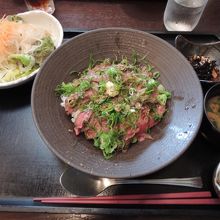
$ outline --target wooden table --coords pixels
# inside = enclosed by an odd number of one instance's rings
[[[163,14],[167,0],[141,1],[130,1],[120,0],[116,1],[112,0],[108,1],[96,0],[97,1],[87,0],[88,1],[80,0],[55,0],[56,10],[54,14],[59,20],[63,26],[64,29],[75,29],[86,30],[98,28],[115,26],[120,27],[127,27],[139,29],[147,31],[162,32],[166,32],[163,22]],[[208,4],[206,8],[199,24],[193,32],[200,33],[220,33],[220,15],[219,11],[220,7],[220,1],[216,0],[209,0]],[[0,17],[6,14],[13,14],[25,11],[26,7],[23,0],[9,0],[5,1],[1,0],[0,7]]]
[[[129,27],[155,33],[167,33],[163,24],[163,14],[166,4],[166,0],[142,1],[127,1],[123,0],[117,1],[103,1],[99,0],[93,1],[55,0],[56,10],[54,14],[62,24],[65,31],[72,30],[86,31],[92,29],[104,27]],[[8,196],[7,189],[14,189],[12,184],[19,184],[17,191],[12,192],[16,196],[26,196],[30,195],[33,189],[35,193],[45,191],[45,194],[51,196],[53,190],[44,187],[48,185],[54,186],[58,180],[46,176],[57,174],[58,177],[65,165],[59,161],[48,151],[44,149],[45,151],[45,157],[42,158],[42,163],[47,164],[49,167],[40,167],[46,177],[39,180],[35,173],[31,174],[32,179],[28,179],[30,170],[35,167],[24,168],[21,161],[16,164],[10,164],[11,172],[6,166],[10,163],[3,158],[12,158],[16,163],[16,155],[8,157],[3,155],[11,152],[1,152],[0,159],[1,170],[5,170],[4,174],[10,181],[10,186],[4,186],[0,182],[1,196]],[[29,219],[47,219],[49,220],[77,219],[145,219],[146,217],[136,214],[125,217],[120,216],[116,214],[113,216],[75,214],[22,213],[19,209],[18,212],[0,212],[0,219],[20,219],[24,220]],[[195,34],[211,34],[220,35],[220,0],[210,0],[199,24],[193,32]],[[0,109],[5,115],[0,116],[0,120],[4,120],[7,115],[6,109],[8,108],[11,114],[13,114],[13,106],[21,106],[21,110],[15,113],[20,115],[14,115],[15,119],[21,122],[26,120],[19,117],[24,117],[23,112],[31,117],[30,109],[26,108],[28,104],[29,96],[26,92],[31,92],[31,83],[23,90],[21,89],[17,91],[19,95],[23,97],[24,103],[19,104],[19,100],[15,100],[15,104],[10,102],[0,100]],[[4,15],[14,14],[27,10],[23,0],[0,0],[0,18]],[[148,216],[147,218],[151,220],[172,219],[184,220],[188,214],[183,212],[180,216],[166,216],[166,212],[163,216],[153,215]],[[40,140],[37,144],[33,144],[33,148],[36,158],[41,156],[40,151],[46,146],[39,147],[36,145],[44,145]],[[219,216],[213,216],[211,217],[196,215],[187,218],[188,219],[219,219]],[[29,181],[30,185],[24,183],[19,179],[17,179],[19,174],[14,170],[16,168],[23,172],[25,181]],[[25,156],[30,152],[25,152],[21,153],[18,149],[12,147],[15,154],[18,153],[20,158],[29,159]],[[57,195],[64,195],[65,193],[60,186],[55,185]],[[32,189],[32,181],[44,181],[39,183],[39,188]],[[27,151],[27,148],[23,148],[19,144],[19,138],[24,139],[25,137],[21,135],[16,141],[21,150]],[[5,139],[5,135],[11,136],[0,131],[0,142]],[[35,128],[29,128],[29,132],[36,132]],[[24,186],[26,187],[24,195],[21,193]],[[49,170],[56,166],[58,170]],[[11,99],[15,97],[14,94],[10,94]],[[6,92],[0,94],[2,98]],[[32,145],[30,140],[26,144]],[[49,163],[44,161],[49,158]],[[176,165],[181,164],[181,159]],[[196,154],[193,151],[188,154]],[[5,177],[0,177],[1,178],[4,180]]]

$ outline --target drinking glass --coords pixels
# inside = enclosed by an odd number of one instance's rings
[[[42,10],[50,14],[53,14],[54,10],[55,12],[55,8],[54,1],[52,0],[25,0],[26,5],[29,11],[30,10],[35,10],[37,9]]]
[[[209,0],[168,0],[164,14],[164,24],[167,30],[170,31],[191,31],[195,28],[199,21],[201,17],[206,5],[208,1]]]

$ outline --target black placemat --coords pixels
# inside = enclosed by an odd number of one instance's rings
[[[193,216],[197,215],[216,216],[220,216],[220,212],[219,207],[215,206],[131,206],[127,207],[123,206],[117,206],[113,207],[105,206],[64,206],[60,205],[56,206],[49,205],[47,206],[32,202],[32,197],[67,196],[71,196],[59,185],[59,178],[64,169],[68,166],[59,160],[47,147],[38,134],[33,122],[31,109],[30,98],[33,80],[28,83],[12,89],[0,90],[0,191],[0,211],[42,212],[63,213],[111,214],[120,215],[183,215],[183,213]],[[212,179],[213,171],[220,159],[220,151],[215,148],[203,138],[200,131],[194,141],[186,152],[174,162],[163,169],[144,178],[160,178],[175,177],[202,176],[204,183],[204,190],[210,190],[216,198],[212,185]],[[196,191],[196,189],[170,186],[142,185],[114,186],[103,192],[103,195],[118,194],[174,192],[181,191]],[[187,38],[197,42],[207,42],[219,40],[216,36],[210,35],[184,34]],[[177,34],[152,33],[174,45],[174,41]],[[64,33],[65,41],[83,32],[82,30],[69,30]]]

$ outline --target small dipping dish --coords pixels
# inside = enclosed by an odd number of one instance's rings
[[[215,146],[216,146],[217,149],[220,150],[220,83],[218,83],[210,88],[205,95],[204,100],[204,111],[205,113],[202,126],[202,133],[205,138]],[[219,97],[219,98],[216,105],[216,102],[217,98],[215,97]]]
[[[204,90],[206,91],[212,86],[218,83],[220,83],[220,41],[208,42],[194,42],[190,40],[187,39],[181,35],[178,35],[175,40],[175,46],[189,61],[192,65],[199,78]],[[208,62],[203,61],[208,59]]]

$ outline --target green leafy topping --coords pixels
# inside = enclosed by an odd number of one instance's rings
[[[95,63],[95,61],[91,53],[89,57],[89,62],[88,69],[92,69],[94,67]]]
[[[157,96],[157,100],[161,105],[165,105],[167,101],[167,97],[166,94],[161,94]]]
[[[147,65],[147,71],[150,72],[155,68],[151,65],[149,64],[148,64]]]
[[[91,131],[94,141],[94,145],[103,152],[104,157],[107,159],[111,158],[115,152],[127,149],[130,143],[134,143],[138,141],[138,135],[137,133],[140,128],[140,120],[150,118],[156,121],[160,121],[164,115],[157,112],[159,104],[166,105],[167,100],[171,97],[171,93],[165,89],[158,79],[160,75],[159,71],[155,71],[153,66],[144,62],[145,57],[140,61],[138,55],[133,51],[130,63],[126,57],[122,57],[121,62],[118,58],[114,61],[107,59],[100,62],[95,61],[90,55],[89,66],[80,75],[79,79],[74,79],[72,83],[63,83],[55,88],[58,94],[66,95],[70,105],[68,105],[74,112],[90,110],[92,115],[88,122],[84,123],[82,129],[85,133],[86,137],[89,138],[90,133],[86,131]],[[150,133],[150,124],[145,130]],[[72,94],[78,94],[75,96],[69,96]],[[88,93],[85,92],[90,89]]]
[[[166,90],[165,89],[163,85],[161,83],[157,88],[157,89],[159,93],[159,94],[163,94],[166,95],[167,99],[170,99],[172,95],[170,94],[172,93]]]
[[[129,89],[129,93],[131,96],[135,94],[134,93],[136,92],[136,89],[132,87],[130,88]]]
[[[67,96],[75,92],[75,88],[72,83],[66,83],[62,82],[61,84],[56,87],[55,91],[58,95],[62,95]]]
[[[124,143],[120,138],[121,135],[116,131],[111,130],[108,132],[103,132],[99,133],[95,139],[94,140],[94,146],[99,148],[102,150],[103,154],[106,159],[110,159],[113,155],[114,152],[119,148],[123,149],[124,145]]]
[[[146,94],[149,95],[153,93],[154,91],[154,89],[146,89]]]
[[[99,82],[99,83],[98,90],[99,88],[99,93],[103,94],[106,90],[106,82],[102,80],[102,81]]]
[[[62,82],[61,84],[57,86],[55,90],[58,93],[56,94],[67,96],[73,93],[81,93],[89,89],[90,87],[91,89],[91,85],[90,81],[86,80],[84,80],[82,81],[78,84],[78,82],[75,86],[74,83],[66,83]]]
[[[110,127],[111,128],[112,128],[116,125],[120,123],[122,119],[122,115],[121,113],[114,110],[113,111],[112,110],[108,116],[108,123]]]
[[[123,65],[128,66],[128,59],[127,58],[123,58],[121,61],[121,65],[122,63]]]
[[[107,74],[109,75],[110,79],[116,79],[120,74],[120,72],[116,67],[112,66],[111,67],[107,69]]]
[[[132,143],[137,143],[138,141],[139,140],[135,137],[134,137],[131,142]]]
[[[131,128],[136,127],[136,123],[139,117],[139,112],[137,111],[135,112],[129,112],[126,118],[126,120],[129,124],[131,126],[133,127]]]
[[[79,92],[85,91],[89,89],[90,87],[91,89],[91,86],[90,81],[86,80],[84,80],[80,83],[79,87],[77,87],[76,91]]]
[[[158,85],[158,81],[154,80],[156,79],[150,78],[147,83],[146,85],[147,89],[147,90],[151,90],[152,89]]]
[[[160,121],[162,118],[162,116],[156,113],[154,113],[153,117],[155,121]]]
[[[100,109],[101,111],[101,115],[102,117],[107,119],[108,124],[110,128],[113,128],[116,124],[120,123],[122,115],[121,113],[116,111],[112,102],[108,102],[105,107],[106,108],[102,108]]]
[[[132,54],[131,57],[132,61],[132,65],[136,66],[135,65],[137,64],[138,60],[138,55],[136,51],[134,50],[132,50]]]
[[[160,72],[157,71],[153,73],[153,77],[154,79],[158,79],[160,76]]]

